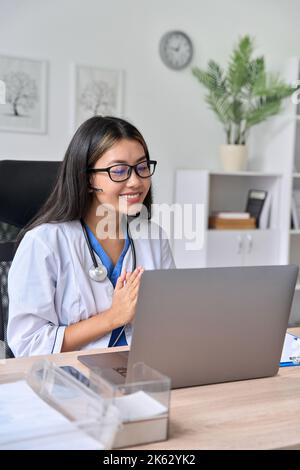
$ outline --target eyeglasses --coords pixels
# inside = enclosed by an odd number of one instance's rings
[[[158,161],[152,160],[146,160],[141,162],[134,165],[125,164],[121,164],[113,165],[107,168],[101,169],[87,169],[87,172],[94,173],[107,172],[111,180],[115,182],[122,182],[128,180],[132,173],[133,169],[138,177],[143,178],[149,178],[154,174],[157,162]]]

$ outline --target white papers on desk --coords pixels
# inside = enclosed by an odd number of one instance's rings
[[[44,401],[37,395],[25,381],[19,381],[0,385],[0,449],[35,449],[94,449],[103,449],[101,443],[97,441],[82,431],[73,423]]]
[[[148,394],[142,391],[137,392],[120,397],[117,397],[115,403],[116,407],[119,409],[122,421],[125,422],[146,419],[161,415],[167,412],[167,408],[158,401],[153,398]]]
[[[294,363],[292,362],[299,363],[300,361],[300,337],[294,335],[289,333],[286,333],[283,349],[280,361],[280,363],[290,363],[288,362]]]

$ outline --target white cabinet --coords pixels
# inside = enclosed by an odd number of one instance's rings
[[[203,243],[202,248],[194,251],[188,249],[188,239],[183,237],[174,241],[173,247],[175,260],[177,267],[182,268],[253,265],[260,265],[279,264],[281,260],[280,238],[281,228],[281,214],[280,207],[281,203],[282,175],[278,173],[249,171],[236,173],[215,172],[202,170],[177,170],[175,188],[175,203],[183,205],[195,205],[200,204],[204,206],[203,214],[204,218],[202,225],[197,228],[203,232]],[[265,229],[247,230],[208,230],[208,216],[214,212],[221,211],[245,211],[248,193],[249,189],[260,189],[268,191],[269,203],[264,217]]]
[[[278,230],[265,230],[257,230],[256,232],[248,233],[246,235],[244,257],[244,265],[248,266],[255,265],[269,265],[280,264],[279,250],[280,238],[280,234]]]
[[[235,266],[239,266],[243,264],[244,238],[245,234],[238,231],[225,231],[209,230],[207,238],[207,266],[212,267]]]
[[[266,230],[245,231],[209,230],[207,238],[207,266],[211,267],[232,266],[270,265],[279,263],[278,254],[278,231]]]

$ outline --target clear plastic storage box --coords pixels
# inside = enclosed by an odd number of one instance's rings
[[[25,379],[0,385],[0,399],[1,403],[0,424],[0,449],[107,449],[111,448],[118,428],[121,424],[120,413],[112,403],[112,396],[103,398],[97,394],[95,384],[95,391],[88,388],[56,365],[48,361],[42,361],[35,363]]]
[[[0,449],[108,449],[134,445],[167,439],[169,410],[170,386],[170,379],[141,363],[132,368],[130,382],[122,385],[115,385],[107,380],[102,370],[94,369],[90,371],[88,383],[84,384],[53,363],[45,360],[36,362],[24,380],[0,385],[1,414],[0,419]]]
[[[170,379],[164,375],[142,363],[137,363],[130,372],[130,380],[121,385],[114,385],[105,378],[105,371],[98,369],[92,369],[91,376],[92,381],[96,383],[101,379],[102,386],[107,387],[110,391],[112,398],[112,405],[119,410],[122,426],[118,428],[113,444],[113,448],[132,446],[139,444],[152,442],[166,440],[168,436],[169,405],[170,401]],[[98,392],[102,395],[106,394],[103,390]]]

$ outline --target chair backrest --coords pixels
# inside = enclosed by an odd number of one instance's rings
[[[1,349],[1,354],[7,357],[12,357],[12,353],[9,348],[7,342],[7,333],[8,311],[8,295],[7,282],[9,269],[13,258],[15,244],[14,241],[0,241],[0,341],[2,341],[4,345]],[[1,234],[1,228],[2,224],[0,224],[0,236]]]
[[[61,162],[35,161],[2,160],[0,163],[0,341],[4,341],[4,350],[6,357],[13,357],[7,343],[8,302],[7,283],[8,272],[14,255],[15,241],[18,233],[34,216],[46,200],[50,193],[54,185]]]
[[[46,200],[55,182],[61,162],[37,161],[0,160],[0,222],[4,222],[11,225],[22,228],[31,220]]]

